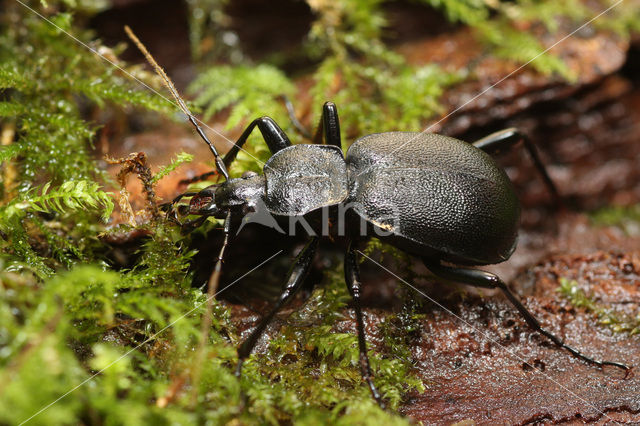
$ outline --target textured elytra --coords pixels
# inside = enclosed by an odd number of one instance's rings
[[[350,147],[346,158],[349,176],[349,200],[358,214],[370,222],[391,230],[397,236],[441,252],[443,260],[463,260],[467,263],[489,264],[507,260],[515,247],[519,217],[519,204],[511,183],[505,172],[484,152],[468,143],[443,135],[407,132],[389,132],[369,135],[359,139]],[[421,255],[419,248],[414,254]]]
[[[300,216],[322,207],[346,203],[359,215],[370,223],[390,232],[402,248],[420,256],[431,255],[435,249],[440,259],[473,264],[487,264],[498,263],[508,259],[515,247],[519,217],[519,204],[509,178],[488,154],[468,143],[443,135],[407,132],[389,132],[369,135],[357,140],[347,152],[346,161],[337,147],[322,145],[294,145],[273,155],[265,166],[265,203],[270,212],[277,215]]]

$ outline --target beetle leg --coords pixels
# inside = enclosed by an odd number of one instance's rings
[[[304,127],[296,117],[294,108],[292,103],[288,97],[284,94],[279,96],[283,101],[288,114],[290,120],[298,132],[305,138],[311,140],[312,136],[309,130]]]
[[[203,173],[194,177],[186,179],[182,179],[179,181],[179,185],[189,185],[193,183],[200,182],[205,180],[209,177],[218,175],[218,171],[208,171],[210,172]]]
[[[556,336],[543,328],[539,322],[509,289],[505,283],[496,275],[488,272],[479,270],[445,266],[438,263],[423,259],[426,267],[437,276],[442,278],[460,282],[474,286],[484,288],[499,288],[520,313],[531,328],[545,336],[559,347],[564,348],[576,357],[601,368],[607,365],[616,367],[625,370],[625,378],[628,374],[631,368],[621,363],[596,360],[585,355],[578,350],[566,344]]]
[[[473,143],[474,146],[490,154],[494,154],[500,151],[512,148],[516,144],[521,141],[523,142],[525,147],[532,159],[536,168],[542,177],[546,186],[556,202],[560,205],[560,198],[556,186],[550,178],[543,163],[540,158],[537,148],[533,143],[526,135],[515,128],[508,128],[489,135]]]
[[[345,257],[344,268],[346,285],[352,297],[356,318],[359,348],[359,362],[363,379],[367,382],[373,397],[383,410],[385,407],[381,397],[373,382],[366,345],[366,337],[360,299],[361,291],[361,283],[355,249],[352,240],[349,242]]]
[[[276,304],[269,313],[262,318],[258,325],[246,340],[242,343],[238,349],[238,363],[235,374],[238,378],[241,374],[241,371],[244,360],[249,356],[255,345],[264,332],[267,326],[273,318],[281,309],[285,304],[289,302],[301,287],[308,273],[318,246],[319,238],[316,236],[311,238],[297,257],[293,266],[289,273],[288,279]]]
[[[340,124],[336,105],[332,102],[326,102],[323,106],[323,112],[315,134],[313,138],[313,143],[318,144],[322,144],[324,142],[329,145],[333,145],[341,148]]]
[[[342,148],[341,141],[339,119],[336,105],[332,102],[327,102],[323,105],[323,109],[321,117],[315,133],[312,138],[311,133],[301,124],[295,115],[294,109],[292,103],[286,95],[279,96],[283,101],[287,110],[290,119],[296,129],[306,138],[311,140],[313,144],[322,144],[324,143]]]
[[[287,136],[274,120],[266,116],[253,120],[224,157],[223,162],[228,167],[235,159],[239,151],[246,141],[253,130],[257,127],[261,133],[270,151],[273,154],[291,145],[289,138]]]

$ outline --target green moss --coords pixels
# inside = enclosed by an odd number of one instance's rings
[[[438,100],[446,88],[473,77],[469,70],[445,70],[434,65],[416,66],[409,64],[382,41],[390,35],[382,1],[344,0],[339,2],[308,2],[315,18],[300,50],[290,54],[289,60],[295,61],[302,57],[315,64],[305,71],[312,76],[314,84],[309,90],[313,100],[313,117],[310,124],[315,125],[319,117],[321,105],[329,99],[340,107],[342,137],[347,145],[360,135],[387,130],[423,131],[426,121],[443,112]],[[570,81],[577,77],[560,58],[549,52],[537,37],[521,28],[539,29],[556,35],[561,27],[576,28],[602,11],[608,5],[588,5],[578,0],[564,2],[520,0],[516,2],[488,2],[476,0],[420,0],[428,6],[440,10],[448,20],[469,26],[484,43],[489,54],[530,66],[546,75],[555,74]],[[227,126],[232,127],[262,115],[270,115],[291,134],[295,134],[276,96],[295,93],[290,78],[275,67],[288,61],[280,54],[274,64],[250,64],[237,46],[229,46],[217,39],[212,42],[202,29],[208,25],[212,34],[229,34],[228,21],[224,16],[225,0],[190,0],[191,10],[199,10],[192,20],[192,39],[196,46],[207,45],[218,46],[218,58],[226,58],[236,66],[216,66],[203,73],[193,85],[192,90],[199,93],[197,103],[205,108],[208,116],[230,107],[232,117]],[[621,5],[593,22],[601,29],[611,29],[628,38],[640,20],[640,8],[632,5]],[[249,143],[250,153],[264,162],[269,153]],[[243,168],[252,163],[244,161]],[[253,163],[254,170],[261,168]]]
[[[640,333],[640,313],[637,313],[635,316],[621,312],[596,302],[578,287],[577,281],[564,278],[560,278],[560,284],[558,291],[565,297],[569,299],[570,303],[576,307],[581,308],[597,316],[599,323],[608,327],[615,332],[623,332],[632,335]]]
[[[5,193],[15,186],[19,192],[26,191],[44,177],[56,184],[70,179],[83,180],[103,177],[89,153],[96,126],[82,119],[82,113],[77,101],[79,96],[101,107],[107,103],[121,107],[135,105],[148,108],[166,111],[168,106],[164,101],[145,91],[134,90],[134,83],[112,66],[64,33],[65,31],[88,43],[92,36],[90,32],[72,29],[72,16],[69,12],[50,15],[51,25],[16,2],[8,5],[0,23],[2,30],[0,37],[0,89],[4,93],[0,105],[0,117],[3,123],[15,122],[17,138],[11,144],[10,153],[12,158],[19,157],[17,164],[20,174],[20,180],[16,182],[2,182]],[[118,51],[103,48],[103,55],[117,55]]]
[[[232,106],[230,115],[226,122],[226,129],[229,130],[242,124],[248,119],[253,119],[264,115],[268,115],[278,122],[288,134],[293,134],[294,130],[288,118],[283,102],[279,101],[278,97],[284,95],[292,95],[294,91],[293,83],[280,71],[276,68],[268,65],[249,66],[244,65],[235,67],[227,66],[219,66],[210,68],[199,76],[189,87],[189,92],[197,94],[194,103],[199,106],[204,107],[204,118],[207,119],[224,109]],[[261,171],[264,163],[270,157],[270,152],[261,138],[260,132],[256,130],[252,134],[247,143],[239,153],[232,169],[236,175],[248,170]],[[263,163],[256,163],[256,159]]]
[[[252,401],[252,411],[275,423],[292,420],[304,424],[313,421],[335,423],[339,419],[346,424],[356,424],[378,418],[385,423],[405,423],[401,418],[381,410],[372,399],[369,389],[363,382],[359,368],[359,352],[356,332],[338,333],[334,327],[349,314],[347,304],[350,298],[345,285],[341,268],[327,273],[328,282],[314,292],[302,309],[293,314],[271,342],[267,353],[255,356],[248,362],[243,382]],[[412,390],[423,391],[424,387],[413,368],[409,357],[398,358],[395,352],[386,347],[379,351],[369,346],[368,350],[375,384],[393,411],[398,407],[405,393]]]
[[[39,8],[52,23],[47,22],[17,2],[8,4],[0,22],[0,122],[3,138],[0,158],[3,162],[0,180],[0,189],[4,204],[0,209],[0,227],[5,237],[0,244],[5,259],[12,268],[33,270],[41,279],[50,276],[61,266],[69,268],[78,260],[95,258],[94,248],[99,250],[96,236],[103,226],[96,220],[101,216],[106,220],[110,215],[113,205],[109,195],[100,189],[102,181],[106,176],[90,153],[97,125],[83,118],[92,108],[123,107],[136,107],[167,111],[167,104],[148,93],[135,90],[132,82],[68,35],[65,31],[90,44],[92,33],[72,27],[73,13],[55,13],[60,9],[74,6],[69,3],[48,3],[48,9]],[[118,52],[93,43],[94,47],[115,60]],[[78,4],[78,15],[86,10]]]
[[[629,206],[611,206],[600,209],[593,212],[589,215],[592,223],[597,226],[615,226],[621,228],[629,235],[638,235],[640,232],[640,204]]]
[[[175,159],[168,165],[159,170],[152,178],[151,183],[154,184],[175,170],[182,165],[193,161],[194,155],[182,152],[175,156]]]

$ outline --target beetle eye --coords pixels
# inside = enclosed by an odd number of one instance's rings
[[[197,214],[197,212],[205,208],[211,204],[215,201],[213,191],[203,191],[191,198],[189,205],[189,212],[193,214]]]
[[[254,177],[258,175],[259,174],[253,171],[247,171],[243,173],[242,176],[243,179],[246,179]]]

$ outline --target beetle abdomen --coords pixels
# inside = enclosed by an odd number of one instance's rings
[[[413,253],[421,256],[420,246],[438,251],[443,259],[479,264],[498,263],[507,259],[515,247],[519,217],[519,205],[510,181],[502,169],[484,152],[463,141],[441,135],[416,133],[393,132],[365,136],[354,143],[347,154],[350,189],[349,201],[357,213],[372,224],[392,233],[394,237],[412,241]]]

